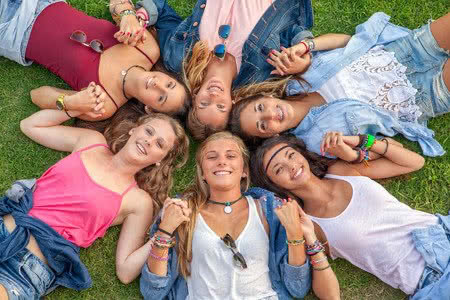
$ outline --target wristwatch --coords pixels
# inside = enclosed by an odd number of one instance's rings
[[[309,51],[313,51],[315,48],[315,44],[313,39],[309,38],[305,39],[302,41],[305,42],[307,45],[309,49]]]
[[[63,111],[63,110],[66,111],[66,107],[64,101],[65,96],[67,95],[63,94],[60,94],[62,95],[59,95],[56,101],[56,105],[57,109]]]

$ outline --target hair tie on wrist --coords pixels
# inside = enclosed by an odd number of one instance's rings
[[[170,233],[167,231],[158,226],[157,231],[161,231],[159,232],[169,235],[171,237],[175,236],[174,235],[174,231],[173,233]]]

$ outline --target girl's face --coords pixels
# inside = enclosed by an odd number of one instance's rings
[[[202,152],[201,160],[202,178],[206,181],[209,186],[211,191],[213,190],[228,191],[236,188],[240,190],[240,183],[242,178],[247,176],[247,170],[244,170],[244,160],[240,149],[236,142],[230,139],[220,139],[212,141],[207,144]]]
[[[186,96],[186,92],[182,84],[170,76],[164,73],[155,71],[156,72],[144,72],[140,79],[137,99],[148,107],[153,111],[164,113],[173,113],[179,110],[183,106]]]
[[[268,138],[291,128],[296,125],[292,125],[295,113],[293,108],[290,102],[276,98],[270,97],[262,97],[248,104],[242,111],[240,115],[240,124],[243,132],[250,136],[255,136],[263,138]]]
[[[196,110],[196,114],[199,121],[206,126],[209,126],[215,129],[224,129],[226,126],[232,106],[231,89],[225,85],[221,79],[214,77],[203,83],[194,99],[194,105]]]
[[[163,160],[173,147],[176,140],[176,135],[170,123],[167,120],[155,119],[150,120],[143,124],[130,130],[130,137],[124,148],[128,149],[130,155],[134,161],[145,166],[148,166]]]
[[[279,149],[287,144],[282,143],[273,147],[266,152],[263,158],[263,166],[265,170],[267,168],[266,174],[273,183],[286,190],[291,191],[300,187],[308,181],[311,176],[308,162],[299,152],[290,147],[287,147],[276,153]],[[275,155],[272,159],[269,165],[269,160],[275,153]]]

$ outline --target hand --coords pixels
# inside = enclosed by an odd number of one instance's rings
[[[98,85],[93,82],[91,82],[87,88],[72,95],[65,96],[65,101],[66,109],[70,111],[76,111],[90,116],[96,118],[100,117],[105,111],[104,107],[104,103],[106,99],[106,94],[102,88]]]
[[[126,45],[135,46],[139,43],[145,41],[145,33],[146,29],[139,21],[136,16],[132,15],[126,15],[121,18],[120,26],[120,30],[114,34],[114,37],[120,42]]]
[[[184,212],[186,216],[188,207],[187,202],[181,199],[177,198],[173,198],[167,197],[165,201],[161,210],[161,219],[163,219],[165,210],[170,204],[174,204],[180,206],[183,210],[183,214]]]
[[[311,61],[311,57],[309,53],[305,54],[306,48],[303,44],[300,44],[303,48],[304,51],[300,50],[298,45],[288,48],[282,47],[280,48],[282,52],[276,50],[272,50],[267,61],[267,62],[277,69],[271,72],[272,75],[278,75],[282,76],[290,74],[296,74],[305,71],[309,66]]]
[[[303,210],[298,204],[299,203],[295,202],[297,205],[300,218],[300,226],[304,234],[305,238],[305,239],[310,238],[316,239],[315,236],[314,225],[311,219],[306,214]]]
[[[322,156],[328,152],[329,153],[346,161],[354,161],[359,155],[353,148],[343,140],[347,140],[350,144],[355,139],[349,139],[355,137],[343,137],[342,132],[328,132],[323,139],[321,145],[321,150]],[[358,140],[359,143],[359,137],[355,136]]]
[[[287,234],[288,239],[299,239],[303,237],[303,231],[301,227],[301,220],[299,210],[298,211],[299,206],[296,202],[290,199],[287,201],[282,199],[283,205],[276,208],[275,212],[278,218],[285,229]]]
[[[169,232],[174,232],[182,223],[190,221],[191,209],[187,208],[185,209],[175,203],[171,203],[165,208],[164,212],[164,216],[162,219],[160,226]]]

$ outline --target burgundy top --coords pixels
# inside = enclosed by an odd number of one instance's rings
[[[101,86],[110,97],[117,107],[116,103],[100,82],[98,73],[101,55],[90,48],[70,39],[71,34],[76,30],[81,30],[87,35],[87,43],[94,39],[102,41],[105,50],[119,43],[113,36],[118,31],[118,27],[106,20],[91,17],[63,2],[58,2],[50,5],[40,13],[33,26],[26,51],[26,58],[44,66],[46,68],[63,79],[71,88],[78,91],[88,86],[92,81]],[[153,61],[140,48],[134,47],[139,51],[153,64]]]

